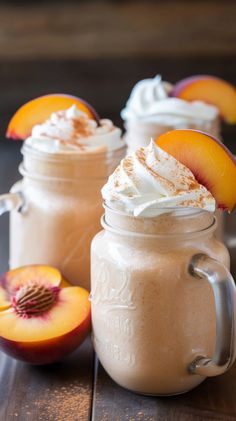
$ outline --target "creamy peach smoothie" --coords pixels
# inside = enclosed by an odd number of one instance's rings
[[[157,75],[156,77],[139,81],[132,90],[125,107],[121,112],[122,117],[126,128],[125,139],[127,146],[127,152],[128,154],[134,151],[138,148],[149,144],[151,138],[154,139],[163,133],[175,129],[193,129],[202,131],[210,134],[219,139],[221,138],[221,126],[218,108],[202,101],[194,101],[190,102],[180,98],[171,97],[170,95],[173,90],[174,86],[168,82],[162,81],[161,75]],[[217,211],[218,224],[216,233],[219,239],[223,239],[224,235],[224,227],[223,214]]]
[[[188,367],[197,355],[205,355],[209,357],[213,356],[216,337],[215,303],[211,288],[205,279],[198,282],[189,273],[188,266],[192,256],[199,253],[208,254],[229,268],[229,255],[227,249],[213,236],[216,225],[214,216],[215,200],[209,191],[198,183],[189,169],[151,142],[147,148],[141,148],[123,160],[103,188],[102,193],[105,204],[105,215],[102,221],[104,230],[96,235],[92,243],[91,253],[92,267],[91,278],[92,288],[91,293],[93,332],[95,349],[102,364],[110,376],[120,385],[133,391],[146,394],[164,395],[182,393],[196,386],[204,380],[204,376],[191,373]]]
[[[133,152],[140,147],[147,146],[152,138],[154,139],[163,133],[175,129],[196,129],[213,135],[220,139],[220,125],[219,112],[218,108],[202,101],[194,101],[190,102],[184,99],[171,97],[170,95],[173,90],[174,86],[168,82],[162,81],[161,75],[157,75],[156,77],[139,81],[132,90],[129,98],[124,108],[121,112],[121,117],[123,118],[126,130],[125,138],[128,148],[127,153]]]
[[[124,145],[121,139],[121,130],[113,125],[109,119],[102,119],[98,123],[74,106],[66,110],[53,113],[49,119],[43,123],[33,127],[31,136],[25,140],[22,150],[23,160],[19,170],[24,178],[13,186],[12,192],[21,192],[24,204],[21,211],[12,211],[10,221],[10,268],[37,263],[52,265],[60,269],[66,279],[73,283],[89,288],[90,284],[90,264],[89,251],[91,239],[99,229],[99,225],[102,209],[100,194],[100,189],[119,162],[124,154]]]

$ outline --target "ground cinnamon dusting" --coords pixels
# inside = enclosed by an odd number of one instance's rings
[[[188,184],[189,190],[194,190],[198,188],[199,184],[197,181],[193,181],[191,178],[191,181],[189,185]]]
[[[87,421],[89,417],[91,397],[91,390],[89,386],[82,384],[77,380],[51,390],[50,388],[45,389],[45,395],[40,396],[37,400],[32,401],[31,405],[22,405],[21,409],[22,413],[26,413],[27,415],[31,415],[32,419],[36,419],[36,413],[37,415],[37,421]]]
[[[182,202],[181,201],[180,206],[185,207],[190,207],[194,208],[196,207],[195,204],[196,202],[193,200],[186,200]],[[202,208],[203,208],[203,203],[201,202],[199,202],[199,206],[197,207]]]
[[[128,175],[132,175],[133,173],[133,164],[132,157],[126,157],[123,162],[123,166],[125,170]]]
[[[90,128],[89,128],[87,123],[86,120],[82,119],[79,119],[73,120],[73,127],[75,132],[73,137],[77,138],[76,139],[80,137],[88,137],[92,135],[93,133]]]
[[[171,181],[163,177],[155,172],[152,168],[147,165],[145,156],[144,152],[144,148],[141,148],[135,152],[141,164],[147,169],[149,173],[165,187],[165,186],[171,190],[174,194],[176,190],[174,183]]]

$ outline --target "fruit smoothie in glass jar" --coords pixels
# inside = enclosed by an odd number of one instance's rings
[[[218,108],[199,100],[192,102],[179,98],[171,97],[171,92],[173,92],[174,86],[167,82],[163,82],[159,74],[156,77],[139,81],[132,90],[125,107],[121,112],[126,131],[125,138],[128,147],[127,154],[134,151],[138,148],[149,144],[151,138],[155,139],[161,134],[174,129],[197,129],[211,134],[218,138],[220,137],[220,125],[219,112]]]
[[[1,199],[2,210],[12,210],[10,217],[10,268],[37,263],[51,265],[59,269],[70,282],[88,288],[90,287],[90,243],[92,238],[99,230],[102,208],[100,189],[126,152],[121,137],[121,130],[113,125],[112,121],[107,119],[99,119],[89,106],[80,107],[81,100],[63,103],[52,95],[33,100],[32,109],[36,100],[37,108],[33,118],[41,123],[33,125],[30,135],[25,140],[22,148],[23,160],[20,166],[20,172],[23,178],[13,186],[9,195],[4,195]],[[11,121],[7,135],[16,138],[20,130],[19,123],[24,119],[32,122],[32,112],[27,107],[25,112],[20,110],[22,117]],[[50,99],[53,103],[55,111],[42,121],[42,115]],[[59,108],[63,105],[64,109]]]
[[[215,238],[216,219],[213,214],[217,203],[225,203],[231,211],[236,202],[234,183],[236,172],[235,160],[222,146],[207,135],[197,132],[183,130],[180,139],[174,130],[160,139],[160,148],[153,141],[147,148],[141,148],[123,160],[102,190],[105,206],[105,214],[102,220],[103,230],[94,237],[91,248],[91,296],[94,345],[101,363],[110,376],[120,385],[138,393],[158,395],[168,395],[186,392],[199,384],[207,377],[221,374],[229,368],[235,359],[235,320],[236,288],[229,270],[229,255],[225,246]],[[198,182],[190,169],[198,171],[210,185],[214,195]],[[216,157],[217,169],[208,169],[212,154]],[[228,168],[228,175],[221,172],[225,164]],[[173,157],[178,156],[185,165]],[[199,162],[199,154],[205,158]],[[227,192],[223,187],[228,184]]]
[[[128,148],[127,153],[134,151],[139,147],[143,146],[147,146],[151,138],[155,139],[163,133],[175,129],[193,129],[203,131],[221,140],[221,119],[230,124],[236,123],[236,91],[234,87],[221,79],[210,76],[194,76],[183,80],[173,85],[167,82],[163,82],[160,75],[150,79],[145,79],[140,81],[135,85],[125,106],[121,113],[124,123],[126,131],[125,138]],[[217,212],[218,224],[216,234],[222,240],[224,236],[224,230],[223,215]]]

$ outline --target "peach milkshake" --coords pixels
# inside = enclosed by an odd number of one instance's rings
[[[206,135],[191,131],[182,131],[182,141],[178,142],[177,153],[169,136],[160,140],[161,148],[152,142],[148,147],[140,149],[123,159],[102,190],[105,206],[105,214],[102,220],[103,230],[93,238],[91,261],[92,265],[91,284],[92,318],[95,348],[101,363],[112,378],[120,385],[133,391],[146,394],[163,395],[182,393],[195,387],[207,377],[220,374],[227,370],[235,359],[235,320],[236,289],[229,271],[229,257],[227,249],[213,236],[216,225],[214,211],[217,203],[225,203],[230,210],[236,203],[234,184],[236,169],[234,160],[221,145]],[[196,171],[195,164],[198,170],[213,187],[214,197],[210,191],[196,180],[191,169]],[[218,171],[206,169],[205,163],[211,161],[211,153],[216,156]],[[200,164],[198,158],[199,146],[206,159]],[[220,171],[227,164],[229,171],[227,175]],[[183,157],[180,161],[174,158],[176,153]],[[229,186],[227,193],[222,187],[225,183]],[[181,162],[185,160],[189,162],[189,168]],[[188,158],[184,152],[188,148]]]
[[[234,87],[228,83],[218,78],[210,76],[194,76],[183,80],[173,85],[167,82],[163,82],[160,75],[158,75],[152,79],[145,79],[138,82],[134,87],[124,109],[122,110],[121,115],[124,120],[126,131],[125,138],[128,148],[128,153],[135,151],[136,147],[146,146],[149,142],[151,138],[155,138],[168,131],[175,129],[196,129],[210,134],[219,139],[221,138],[221,119],[231,124],[236,123],[236,91]],[[216,235],[222,240],[224,236],[224,224],[222,212],[217,211],[218,225]]]
[[[114,169],[124,154],[124,145],[121,139],[121,130],[113,125],[112,121],[105,119],[97,120],[74,104],[68,108],[53,113],[44,121],[33,126],[30,135],[25,139],[22,149],[23,161],[20,167],[20,173],[24,177],[11,188],[12,199],[21,198],[21,206],[12,211],[10,219],[10,267],[12,268],[29,264],[42,263],[57,267],[70,282],[89,288],[90,284],[90,263],[89,252],[91,239],[99,229],[100,218],[102,213],[100,190],[108,176]],[[14,202],[11,207],[16,207]]]
[[[125,138],[128,148],[127,153],[133,152],[138,148],[149,144],[151,138],[154,139],[163,133],[175,129],[195,129],[210,133],[218,138],[220,137],[220,125],[219,112],[218,108],[203,101],[198,100],[191,102],[184,99],[170,96],[175,86],[168,82],[162,81],[161,75],[157,75],[156,77],[139,81],[132,90],[125,107],[121,112],[126,131]]]

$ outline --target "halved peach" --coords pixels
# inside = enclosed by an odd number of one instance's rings
[[[57,286],[58,282],[57,270],[55,268],[56,282],[51,282],[52,278],[53,268],[44,266],[45,270],[44,275],[45,281],[42,283],[42,266],[33,266],[34,275],[39,271],[39,276],[34,276],[34,282],[30,276],[25,278],[25,282],[23,284],[23,276],[30,275],[30,271],[32,267],[25,267],[13,271],[14,289],[11,286],[5,289],[6,293],[4,297],[10,301],[10,306],[3,308],[0,307],[0,348],[12,357],[34,364],[45,364],[57,361],[76,349],[83,341],[90,331],[91,321],[91,317],[89,297],[89,293],[83,288],[70,286],[68,282],[62,278],[61,286]],[[11,282],[10,272],[2,278]],[[48,268],[50,282],[46,280],[46,268]],[[18,275],[21,282],[15,282]]]
[[[218,108],[221,115],[224,120],[229,123],[232,124],[236,123],[236,90],[234,86],[227,82],[219,78],[211,76],[205,75],[200,75],[198,76],[193,76],[182,80],[175,85],[171,95],[188,101],[201,100],[207,103],[214,105]]]
[[[78,97],[65,94],[50,94],[39,97],[28,102],[19,108],[13,116],[7,128],[6,137],[18,140],[18,139],[23,140],[30,136],[32,129],[34,125],[42,123],[49,118],[52,113],[55,112],[65,110],[74,105],[80,110],[87,114],[90,118],[99,121],[99,118],[92,106],[82,99]]]
[[[236,180],[236,163],[234,157],[224,145],[216,139],[211,136],[201,132],[193,130],[174,130],[161,135],[155,142],[164,150],[190,169],[199,183],[203,185],[211,192],[217,203],[219,208],[226,209],[232,211],[236,203],[236,190],[235,186]]]

